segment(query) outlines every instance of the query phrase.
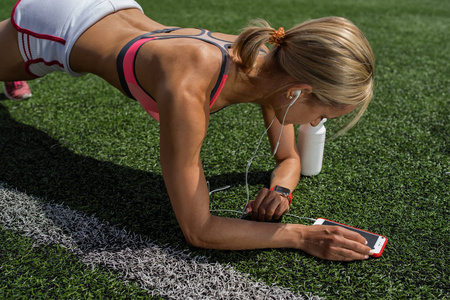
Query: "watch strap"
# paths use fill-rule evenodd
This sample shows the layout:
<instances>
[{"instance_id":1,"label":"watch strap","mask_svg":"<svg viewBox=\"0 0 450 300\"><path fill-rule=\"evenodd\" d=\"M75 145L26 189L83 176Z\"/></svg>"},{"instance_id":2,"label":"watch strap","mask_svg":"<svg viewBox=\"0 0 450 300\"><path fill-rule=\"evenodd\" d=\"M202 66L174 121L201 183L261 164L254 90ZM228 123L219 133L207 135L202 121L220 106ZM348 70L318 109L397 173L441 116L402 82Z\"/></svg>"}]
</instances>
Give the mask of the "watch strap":
<instances>
[{"instance_id":1,"label":"watch strap","mask_svg":"<svg viewBox=\"0 0 450 300\"><path fill-rule=\"evenodd\" d=\"M292 198L292 194L289 189L281 186L276 185L276 186L269 189L272 191L274 191L285 196L286 196L289 201L289 205L291 205L293 197Z\"/></svg>"}]
</instances>

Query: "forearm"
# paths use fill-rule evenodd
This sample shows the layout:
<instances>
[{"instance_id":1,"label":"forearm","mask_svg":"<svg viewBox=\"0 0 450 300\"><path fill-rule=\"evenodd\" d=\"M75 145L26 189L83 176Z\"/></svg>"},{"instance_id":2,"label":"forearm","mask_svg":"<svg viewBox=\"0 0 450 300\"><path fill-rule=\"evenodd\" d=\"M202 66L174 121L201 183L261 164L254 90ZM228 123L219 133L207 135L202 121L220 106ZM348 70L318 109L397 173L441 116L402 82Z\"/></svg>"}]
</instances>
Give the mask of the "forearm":
<instances>
[{"instance_id":1,"label":"forearm","mask_svg":"<svg viewBox=\"0 0 450 300\"><path fill-rule=\"evenodd\" d=\"M273 186L279 185L288 188L293 192L296 187L300 178L300 163L299 159L295 158L288 158L279 163L273 171L271 177L270 188L275 187Z\"/></svg>"},{"instance_id":2,"label":"forearm","mask_svg":"<svg viewBox=\"0 0 450 300\"><path fill-rule=\"evenodd\" d=\"M193 238L187 240L196 247L211 249L236 250L274 248L300 248L303 225L293 224L269 223L249 221L240 219L235 219L219 217L211 215L202 227L201 234Z\"/></svg>"},{"instance_id":3,"label":"forearm","mask_svg":"<svg viewBox=\"0 0 450 300\"><path fill-rule=\"evenodd\" d=\"M233 250L258 249L269 248L292 248L304 251L312 255L325 259L345 261L367 259L370 252L370 247L364 246L367 242L362 236L355 232L336 226L308 226L297 224L266 223L247 221L239 219L233 219L210 216L204 225L200 235L192 244L198 247L210 249Z\"/></svg>"}]
</instances>

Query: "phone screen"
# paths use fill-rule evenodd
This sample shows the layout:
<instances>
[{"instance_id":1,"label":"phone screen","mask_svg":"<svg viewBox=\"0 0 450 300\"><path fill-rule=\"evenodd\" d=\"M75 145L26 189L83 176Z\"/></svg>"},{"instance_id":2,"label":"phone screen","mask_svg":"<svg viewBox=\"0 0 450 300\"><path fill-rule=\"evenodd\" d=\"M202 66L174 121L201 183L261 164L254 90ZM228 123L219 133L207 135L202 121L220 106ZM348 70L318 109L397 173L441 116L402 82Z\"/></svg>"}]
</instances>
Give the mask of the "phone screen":
<instances>
[{"instance_id":1,"label":"phone screen","mask_svg":"<svg viewBox=\"0 0 450 300\"><path fill-rule=\"evenodd\" d=\"M323 225L329 225L340 226L345 228L356 232L363 236L367 241L368 242L367 247L368 245L371 249L375 249L375 246L380 236L378 235L372 234L372 233L361 230L359 230L355 228L341 224L329 221L330 220L324 220L322 224Z\"/></svg>"}]
</instances>

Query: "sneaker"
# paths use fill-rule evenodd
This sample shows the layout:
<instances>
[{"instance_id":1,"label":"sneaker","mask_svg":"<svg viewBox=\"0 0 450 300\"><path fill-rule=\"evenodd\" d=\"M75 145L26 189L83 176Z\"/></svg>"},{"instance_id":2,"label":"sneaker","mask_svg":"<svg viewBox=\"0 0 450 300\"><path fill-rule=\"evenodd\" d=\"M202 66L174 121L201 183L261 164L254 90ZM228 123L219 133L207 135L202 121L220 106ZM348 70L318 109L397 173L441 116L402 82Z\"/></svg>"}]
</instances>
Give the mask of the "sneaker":
<instances>
[{"instance_id":1,"label":"sneaker","mask_svg":"<svg viewBox=\"0 0 450 300\"><path fill-rule=\"evenodd\" d=\"M4 82L4 93L7 98L11 100L15 100L18 101L27 99L31 97L32 95L29 87L26 81L15 81L11 82Z\"/></svg>"}]
</instances>

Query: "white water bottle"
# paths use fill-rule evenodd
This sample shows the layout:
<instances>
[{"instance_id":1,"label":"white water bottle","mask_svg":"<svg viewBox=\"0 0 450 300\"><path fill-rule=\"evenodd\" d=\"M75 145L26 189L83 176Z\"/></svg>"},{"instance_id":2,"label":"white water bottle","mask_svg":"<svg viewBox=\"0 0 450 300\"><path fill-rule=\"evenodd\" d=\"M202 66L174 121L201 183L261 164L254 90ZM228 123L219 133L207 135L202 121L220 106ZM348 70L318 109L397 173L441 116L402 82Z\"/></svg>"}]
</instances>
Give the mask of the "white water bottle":
<instances>
[{"instance_id":1,"label":"white water bottle","mask_svg":"<svg viewBox=\"0 0 450 300\"><path fill-rule=\"evenodd\" d=\"M318 125L314 127L309 124L304 124L299 127L298 134L298 144L297 146L300 154L301 164L301 174L305 176L311 176L319 174L322 168L323 157L325 141L326 131L324 124L327 120L325 117Z\"/></svg>"}]
</instances>

